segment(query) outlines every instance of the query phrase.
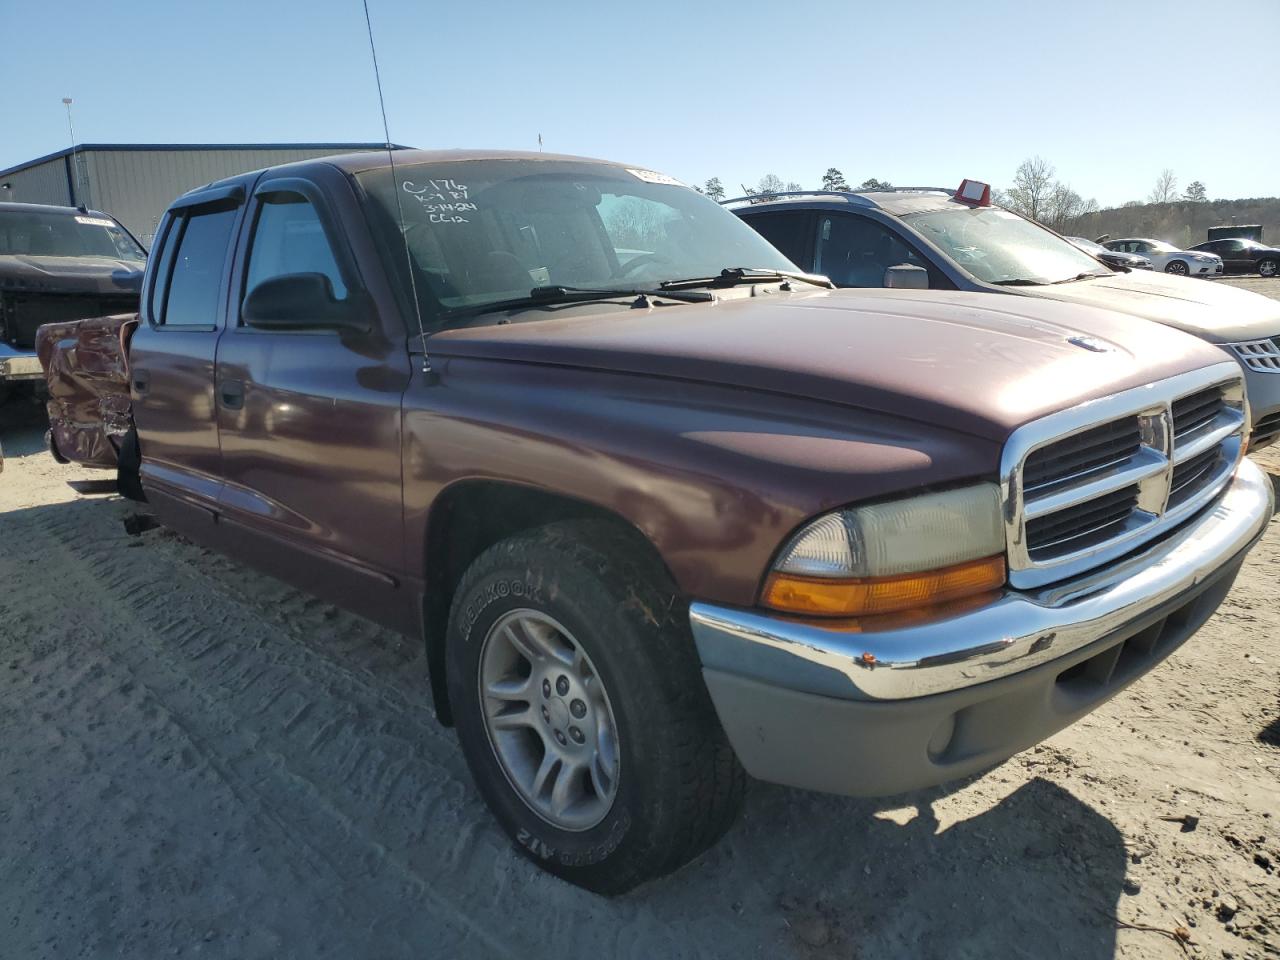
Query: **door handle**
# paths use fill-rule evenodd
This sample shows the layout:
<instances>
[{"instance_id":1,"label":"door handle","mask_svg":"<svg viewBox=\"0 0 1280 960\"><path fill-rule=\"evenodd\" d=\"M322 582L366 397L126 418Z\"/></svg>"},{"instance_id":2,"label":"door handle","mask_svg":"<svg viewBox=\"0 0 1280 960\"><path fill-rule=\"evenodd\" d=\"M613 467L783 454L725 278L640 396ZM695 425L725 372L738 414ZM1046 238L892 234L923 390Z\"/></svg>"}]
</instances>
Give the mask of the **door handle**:
<instances>
[{"instance_id":1,"label":"door handle","mask_svg":"<svg viewBox=\"0 0 1280 960\"><path fill-rule=\"evenodd\" d=\"M144 395L149 391L150 385L150 375L148 370L135 368L131 372L131 383L134 393L140 396Z\"/></svg>"},{"instance_id":2,"label":"door handle","mask_svg":"<svg viewBox=\"0 0 1280 960\"><path fill-rule=\"evenodd\" d=\"M227 379L220 382L219 389L219 394L222 405L229 409L243 409L245 390L244 383L240 380Z\"/></svg>"}]
</instances>

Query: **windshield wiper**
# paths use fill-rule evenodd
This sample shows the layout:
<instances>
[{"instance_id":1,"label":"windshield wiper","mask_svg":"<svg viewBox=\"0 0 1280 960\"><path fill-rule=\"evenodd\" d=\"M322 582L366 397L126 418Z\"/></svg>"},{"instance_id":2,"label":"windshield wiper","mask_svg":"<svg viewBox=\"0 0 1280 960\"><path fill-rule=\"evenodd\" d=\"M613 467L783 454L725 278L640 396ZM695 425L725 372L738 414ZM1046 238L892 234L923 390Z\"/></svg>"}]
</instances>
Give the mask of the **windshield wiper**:
<instances>
[{"instance_id":1,"label":"windshield wiper","mask_svg":"<svg viewBox=\"0 0 1280 960\"><path fill-rule=\"evenodd\" d=\"M1022 286L1047 285L1047 281L1038 280L1027 278L1012 278L991 282L995 285L1008 286Z\"/></svg>"},{"instance_id":2,"label":"windshield wiper","mask_svg":"<svg viewBox=\"0 0 1280 960\"><path fill-rule=\"evenodd\" d=\"M796 280L823 288L831 289L835 286L825 277L794 271L776 270L768 268L730 267L721 270L717 276L663 281L660 286L663 291L677 290L700 287L729 287L744 283L754 283L791 280Z\"/></svg>"},{"instance_id":3,"label":"windshield wiper","mask_svg":"<svg viewBox=\"0 0 1280 960\"><path fill-rule=\"evenodd\" d=\"M534 287L528 296L496 301L448 310L441 316L446 320L495 312L542 306L593 302L621 297L662 298L690 303L712 301L716 299L713 294L696 291L668 291L664 289L623 288L604 289L563 286Z\"/></svg>"},{"instance_id":4,"label":"windshield wiper","mask_svg":"<svg viewBox=\"0 0 1280 960\"><path fill-rule=\"evenodd\" d=\"M1073 277L1066 278L1058 281L1054 281L1054 284L1060 284L1069 283L1091 278L1103 277L1111 275L1111 270L1105 273L1089 271L1080 273Z\"/></svg>"}]
</instances>

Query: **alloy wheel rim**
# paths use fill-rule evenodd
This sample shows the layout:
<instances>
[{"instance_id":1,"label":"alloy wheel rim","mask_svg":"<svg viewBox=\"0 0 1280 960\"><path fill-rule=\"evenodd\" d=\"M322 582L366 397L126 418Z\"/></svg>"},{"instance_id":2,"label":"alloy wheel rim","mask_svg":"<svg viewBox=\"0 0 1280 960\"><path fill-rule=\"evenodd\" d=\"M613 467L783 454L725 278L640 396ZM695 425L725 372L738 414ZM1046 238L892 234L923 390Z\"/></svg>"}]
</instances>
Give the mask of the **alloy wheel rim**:
<instances>
[{"instance_id":1,"label":"alloy wheel rim","mask_svg":"<svg viewBox=\"0 0 1280 960\"><path fill-rule=\"evenodd\" d=\"M1169 272L1180 275L1186 274L1188 271L1186 266L1177 261L1174 262L1169 265Z\"/></svg>"},{"instance_id":2,"label":"alloy wheel rim","mask_svg":"<svg viewBox=\"0 0 1280 960\"><path fill-rule=\"evenodd\" d=\"M538 610L520 609L505 614L489 629L480 652L479 678L483 720L489 741L506 778L525 804L542 819L561 830L578 832L590 829L605 819L613 805L619 781L620 753L617 723L605 687L586 652L562 624Z\"/></svg>"},{"instance_id":3,"label":"alloy wheel rim","mask_svg":"<svg viewBox=\"0 0 1280 960\"><path fill-rule=\"evenodd\" d=\"M1263 261L1259 269L1260 276L1269 277L1274 276L1277 272L1277 265L1275 261Z\"/></svg>"}]
</instances>

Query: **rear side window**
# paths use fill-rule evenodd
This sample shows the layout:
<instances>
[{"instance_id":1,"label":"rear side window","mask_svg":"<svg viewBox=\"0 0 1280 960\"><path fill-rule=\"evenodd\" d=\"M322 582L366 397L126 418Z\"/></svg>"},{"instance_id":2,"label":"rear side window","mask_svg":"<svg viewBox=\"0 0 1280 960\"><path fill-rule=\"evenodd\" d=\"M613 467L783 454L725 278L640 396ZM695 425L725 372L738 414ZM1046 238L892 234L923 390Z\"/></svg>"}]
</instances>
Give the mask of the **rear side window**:
<instances>
[{"instance_id":1,"label":"rear side window","mask_svg":"<svg viewBox=\"0 0 1280 960\"><path fill-rule=\"evenodd\" d=\"M794 264L806 271L815 270L811 261L812 214L805 211L762 213L744 220Z\"/></svg>"},{"instance_id":2,"label":"rear side window","mask_svg":"<svg viewBox=\"0 0 1280 960\"><path fill-rule=\"evenodd\" d=\"M222 209L208 212L194 210L173 221L166 235L160 255L160 269L151 305L155 322L166 327L214 327L218 321L219 299L227 254L236 216L236 209Z\"/></svg>"},{"instance_id":3,"label":"rear side window","mask_svg":"<svg viewBox=\"0 0 1280 960\"><path fill-rule=\"evenodd\" d=\"M250 250L245 286L246 295L264 280L287 275L305 273L320 273L329 280L334 299L341 301L347 298L347 288L342 278L331 246L315 207L301 195L293 193L273 193L262 198Z\"/></svg>"}]
</instances>

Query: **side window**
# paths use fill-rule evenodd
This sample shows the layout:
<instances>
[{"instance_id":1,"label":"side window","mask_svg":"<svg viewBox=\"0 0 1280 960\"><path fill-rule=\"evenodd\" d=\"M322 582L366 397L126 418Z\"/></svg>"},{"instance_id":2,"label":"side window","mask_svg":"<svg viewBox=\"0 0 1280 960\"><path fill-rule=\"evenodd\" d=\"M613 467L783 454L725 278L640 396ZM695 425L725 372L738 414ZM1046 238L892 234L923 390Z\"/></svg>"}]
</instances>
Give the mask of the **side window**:
<instances>
[{"instance_id":1,"label":"side window","mask_svg":"<svg viewBox=\"0 0 1280 960\"><path fill-rule=\"evenodd\" d=\"M1226 240L1220 244L1215 252L1228 253L1240 252L1246 249L1243 240Z\"/></svg>"},{"instance_id":2,"label":"side window","mask_svg":"<svg viewBox=\"0 0 1280 960\"><path fill-rule=\"evenodd\" d=\"M163 259L170 256L167 249L162 252L161 269L153 299L153 318L164 327L211 327L218 323L218 303L230 239L237 211L233 208L206 212L196 209L173 221L167 233L164 245L174 250L169 263ZM154 309L157 304L162 307L158 312Z\"/></svg>"},{"instance_id":3,"label":"side window","mask_svg":"<svg viewBox=\"0 0 1280 960\"><path fill-rule=\"evenodd\" d=\"M819 217L818 250L815 272L826 275L840 287L883 287L885 271L892 266L907 264L929 269L931 286L938 286L935 273L930 264L893 231L880 224L862 217L840 214Z\"/></svg>"},{"instance_id":4,"label":"side window","mask_svg":"<svg viewBox=\"0 0 1280 960\"><path fill-rule=\"evenodd\" d=\"M810 249L812 215L804 211L765 213L745 218L747 223L791 261L805 271L814 271Z\"/></svg>"},{"instance_id":5,"label":"side window","mask_svg":"<svg viewBox=\"0 0 1280 960\"><path fill-rule=\"evenodd\" d=\"M319 273L328 278L335 301L347 299L347 289L340 272L331 246L315 207L301 195L293 193L277 193L262 197L251 243L244 293L248 293L265 280L286 275L304 273Z\"/></svg>"},{"instance_id":6,"label":"side window","mask_svg":"<svg viewBox=\"0 0 1280 960\"><path fill-rule=\"evenodd\" d=\"M147 300L147 313L152 322L158 322L161 317L171 271L175 242L182 229L183 221L182 216L174 216L162 228L159 243L153 252L149 266L153 278Z\"/></svg>"}]
</instances>

